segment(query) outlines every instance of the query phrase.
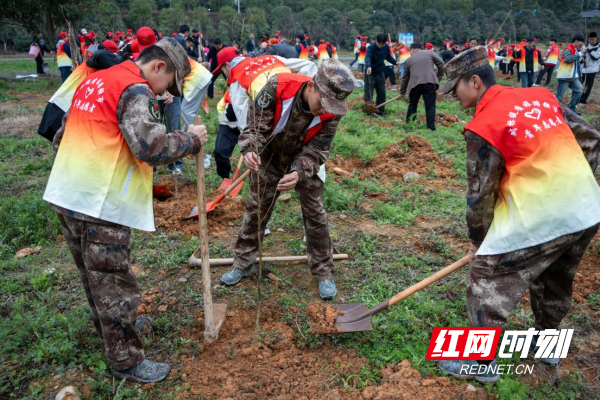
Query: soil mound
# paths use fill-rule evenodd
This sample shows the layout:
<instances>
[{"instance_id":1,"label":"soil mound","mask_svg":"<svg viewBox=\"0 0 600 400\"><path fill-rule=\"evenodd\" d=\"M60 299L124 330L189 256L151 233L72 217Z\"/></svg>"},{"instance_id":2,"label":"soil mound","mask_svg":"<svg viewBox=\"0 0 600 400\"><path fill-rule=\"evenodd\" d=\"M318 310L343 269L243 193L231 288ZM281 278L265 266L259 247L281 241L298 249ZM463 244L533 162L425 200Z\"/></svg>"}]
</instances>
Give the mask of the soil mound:
<instances>
[{"instance_id":1,"label":"soil mound","mask_svg":"<svg viewBox=\"0 0 600 400\"><path fill-rule=\"evenodd\" d=\"M337 310L330 305L317 302L312 302L307 307L307 313L310 319L310 331L313 333L336 333L338 330L335 325L336 320L338 316L344 314Z\"/></svg>"},{"instance_id":2,"label":"soil mound","mask_svg":"<svg viewBox=\"0 0 600 400\"><path fill-rule=\"evenodd\" d=\"M428 175L431 171L439 178L451 178L456 176L452 166L449 162L443 160L436 154L428 141L420 137L411 135L406 137L404 140L390 144L381 152L366 166L366 170L359 176L362 178L373 177L382 178L385 180L402 180L404 174L411 172L415 172L421 175Z\"/></svg>"},{"instance_id":3,"label":"soil mound","mask_svg":"<svg viewBox=\"0 0 600 400\"><path fill-rule=\"evenodd\" d=\"M183 178L178 181L170 177L165 177L160 180L159 185L165 185L174 196L164 201L154 200L154 205L155 223L157 227L172 231L182 232L191 236L198 236L199 232L198 223L197 219L184 220L190 213L193 207L197 205L197 190L196 186L185 182ZM227 229L232 226L234 221L242 217L245 211L245 200L239 196L227 196L214 210L207 214L208 218L208 226L209 234L214 237L223 236L227 234ZM214 200L221 194L220 190L207 195L207 202Z\"/></svg>"},{"instance_id":4,"label":"soil mound","mask_svg":"<svg viewBox=\"0 0 600 400\"><path fill-rule=\"evenodd\" d=\"M276 399L280 400L305 399L414 399L487 399L485 389L451 381L445 377L422 376L413 368L408 360L382 370L382 382L380 386L369 386L362 390L351 388L359 383L351 376L359 373L366 360L358 356L356 350L336 347L327 341L320 349L297 348L295 337L302 334L295 327L280 321L280 316L275 310L264 308L262 314L261 330L257 342L252 343L255 318L254 311L238 309L229 312L217 342L204 348L203 352L196 358L182 358L183 365L179 367L183 381L190 387L189 392L181 393L181 398L254 399ZM190 331L193 340L199 340L203 337L203 326ZM200 326L204 322L199 318ZM343 389L346 384L350 389Z\"/></svg>"}]
</instances>

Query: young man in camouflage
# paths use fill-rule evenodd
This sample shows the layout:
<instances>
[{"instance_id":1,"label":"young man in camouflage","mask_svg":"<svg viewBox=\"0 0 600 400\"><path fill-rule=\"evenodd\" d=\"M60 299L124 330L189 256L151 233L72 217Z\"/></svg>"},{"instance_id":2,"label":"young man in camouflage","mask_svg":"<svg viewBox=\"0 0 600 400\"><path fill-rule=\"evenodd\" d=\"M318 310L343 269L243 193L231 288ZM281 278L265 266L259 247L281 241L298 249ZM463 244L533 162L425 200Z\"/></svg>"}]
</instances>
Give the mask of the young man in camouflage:
<instances>
[{"instance_id":1,"label":"young man in camouflage","mask_svg":"<svg viewBox=\"0 0 600 400\"><path fill-rule=\"evenodd\" d=\"M44 196L59 217L68 245L80 274L92 313L95 327L104 341L109 364L116 376L146 383L162 381L170 372L170 365L151 361L145 358L139 331L148 321L136 320L140 294L136 278L130 267L130 228L154 231L154 220L152 206L152 165L166 164L176 159L198 152L207 139L205 126L190 126L187 133L177 131L167 134L161 120L155 95L167 91L180 97L182 90L182 77L190 73L190 65L185 50L169 37L143 51L136 62L127 61L109 69L91 74L76 90L70 109L54 139L56 157Z\"/></svg>"},{"instance_id":2,"label":"young man in camouflage","mask_svg":"<svg viewBox=\"0 0 600 400\"><path fill-rule=\"evenodd\" d=\"M467 216L468 234L471 242L467 300L469 323L471 327L503 327L518 302L529 288L536 330L557 329L572 304L573 280L584 251L598 230L600 219L600 191L592 173L598 165L598 152L600 148L600 134L588 123L558 103L552 93L543 88L512 88L496 85L493 69L489 66L486 48L480 46L462 53L446 65L448 81L441 94L452 92L463 108L476 108L473 120L466 125L463 132L467 143ZM480 382L496 382L499 378L495 361L440 361L439 366L448 373L461 378L473 378ZM461 368L475 363L488 366L483 374L470 375ZM558 364L559 360L555 354L541 360L549 364ZM538 346L534 337L529 352Z\"/></svg>"},{"instance_id":3,"label":"young man in camouflage","mask_svg":"<svg viewBox=\"0 0 600 400\"><path fill-rule=\"evenodd\" d=\"M329 59L323 62L314 78L290 73L281 73L272 77L249 106L247 124L240 135L239 143L247 168L255 172L251 177L250 192L244 221L236 243L233 266L220 280L225 285L236 285L241 279L254 273L254 263L258 255L259 207L261 215L260 232L264 230L273 210L274 203L281 191L295 189L301 203L307 242L308 263L312 274L318 280L320 296L324 299L333 299L337 292L333 278L333 251L329 235L327 215L323 206L323 181L317 176L320 166L327 161L334 137L341 117L347 113L347 96L354 90L355 80L349 69L337 60ZM260 186L260 204L257 190Z\"/></svg>"}]
</instances>

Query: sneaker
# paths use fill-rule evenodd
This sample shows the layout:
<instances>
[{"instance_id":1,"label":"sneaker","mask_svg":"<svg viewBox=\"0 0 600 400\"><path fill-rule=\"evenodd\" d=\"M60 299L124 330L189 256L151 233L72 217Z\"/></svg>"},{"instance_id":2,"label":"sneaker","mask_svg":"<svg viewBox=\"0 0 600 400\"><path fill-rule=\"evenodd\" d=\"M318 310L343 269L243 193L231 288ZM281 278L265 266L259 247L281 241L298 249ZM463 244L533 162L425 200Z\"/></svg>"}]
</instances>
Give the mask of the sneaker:
<instances>
[{"instance_id":1,"label":"sneaker","mask_svg":"<svg viewBox=\"0 0 600 400\"><path fill-rule=\"evenodd\" d=\"M264 230L264 236L267 236L271 234L271 232L268 226L266 226Z\"/></svg>"},{"instance_id":2,"label":"sneaker","mask_svg":"<svg viewBox=\"0 0 600 400\"><path fill-rule=\"evenodd\" d=\"M534 83L532 86L535 87L539 87L540 85Z\"/></svg>"},{"instance_id":3,"label":"sneaker","mask_svg":"<svg viewBox=\"0 0 600 400\"><path fill-rule=\"evenodd\" d=\"M475 360L441 360L437 362L438 367L445 373L454 377L461 379L474 379L477 374L470 374L471 367L478 364Z\"/></svg>"},{"instance_id":4,"label":"sneaker","mask_svg":"<svg viewBox=\"0 0 600 400\"><path fill-rule=\"evenodd\" d=\"M174 175L182 175L182 169L178 167L174 169L173 168L172 173Z\"/></svg>"},{"instance_id":5,"label":"sneaker","mask_svg":"<svg viewBox=\"0 0 600 400\"><path fill-rule=\"evenodd\" d=\"M329 300L333 299L336 295L337 294L337 290L334 281L331 279L325 279L327 280L323 280L319 281L319 291L320 297L324 300Z\"/></svg>"},{"instance_id":6,"label":"sneaker","mask_svg":"<svg viewBox=\"0 0 600 400\"><path fill-rule=\"evenodd\" d=\"M160 382L167 378L171 370L170 365L156 362L146 359L144 359L141 363L131 368L124 370L112 370L112 374L117 377L131 380L141 383L151 383Z\"/></svg>"},{"instance_id":7,"label":"sneaker","mask_svg":"<svg viewBox=\"0 0 600 400\"><path fill-rule=\"evenodd\" d=\"M475 381L484 384L497 382L500 378L498 371L498 365L494 359L487 367L485 371L481 373L478 372L475 376ZM486 364L479 364L480 367Z\"/></svg>"},{"instance_id":8,"label":"sneaker","mask_svg":"<svg viewBox=\"0 0 600 400\"><path fill-rule=\"evenodd\" d=\"M560 361L560 358L554 357L549 357L545 358L540 358L541 361L549 365L558 365ZM537 339L538 338L534 337L531 343L529 350L529 354L533 356L534 356L537 350L536 351L537 343ZM554 354L556 351L556 344L550 353Z\"/></svg>"},{"instance_id":9,"label":"sneaker","mask_svg":"<svg viewBox=\"0 0 600 400\"><path fill-rule=\"evenodd\" d=\"M242 271L233 267L219 279L221 283L227 286L231 286L236 284L240 282L242 278L248 277L254 274L255 270L254 265L246 271Z\"/></svg>"},{"instance_id":10,"label":"sneaker","mask_svg":"<svg viewBox=\"0 0 600 400\"><path fill-rule=\"evenodd\" d=\"M146 315L139 315L136 320L134 327L134 329L138 335L138 336L143 335L149 333L151 333L155 324L154 320L153 318Z\"/></svg>"}]
</instances>

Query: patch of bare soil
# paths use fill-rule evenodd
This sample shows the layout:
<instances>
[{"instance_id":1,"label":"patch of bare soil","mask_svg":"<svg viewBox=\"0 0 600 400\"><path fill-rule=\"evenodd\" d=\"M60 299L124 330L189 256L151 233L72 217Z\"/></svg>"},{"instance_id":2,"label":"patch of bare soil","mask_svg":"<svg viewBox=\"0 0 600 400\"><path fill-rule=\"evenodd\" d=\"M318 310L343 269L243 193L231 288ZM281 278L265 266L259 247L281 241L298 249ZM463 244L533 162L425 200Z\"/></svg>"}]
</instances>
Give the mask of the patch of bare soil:
<instances>
[{"instance_id":1,"label":"patch of bare soil","mask_svg":"<svg viewBox=\"0 0 600 400\"><path fill-rule=\"evenodd\" d=\"M335 323L338 316L344 314L330 305L319 302L312 302L307 307L307 313L310 319L310 331L313 333L335 333L340 331L336 328Z\"/></svg>"},{"instance_id":2,"label":"patch of bare soil","mask_svg":"<svg viewBox=\"0 0 600 400\"><path fill-rule=\"evenodd\" d=\"M403 175L409 172L415 172L421 175L426 175L433 171L440 178L452 178L457 175L449 161L442 160L435 152L428 141L420 137L411 135L406 137L406 139L390 144L381 152L366 166L366 170L359 175L362 178L374 177L382 179L386 184L391 180L399 181L403 179Z\"/></svg>"},{"instance_id":3,"label":"patch of bare soil","mask_svg":"<svg viewBox=\"0 0 600 400\"><path fill-rule=\"evenodd\" d=\"M197 205L197 190L196 186L190 184L182 178L177 182L173 177L165 177L160 180L159 185L165 185L174 196L164 201L154 200L154 205L155 223L158 228L162 228L168 231L175 231L182 232L190 236L198 236L199 232L198 219L183 219L190 214L193 207ZM233 226L233 221L242 217L245 211L245 201L242 197L230 195L220 202L213 211L207 214L208 218L208 226L209 234L214 237L225 236L229 227ZM222 192L216 191L207 196L207 203L217 198Z\"/></svg>"},{"instance_id":4,"label":"patch of bare soil","mask_svg":"<svg viewBox=\"0 0 600 400\"><path fill-rule=\"evenodd\" d=\"M600 293L600 257L598 254L600 251L600 234L597 234L588 248L588 251L584 255L577 271L573 285L574 289L573 298L576 303L583 303L588 295L595 293Z\"/></svg>"},{"instance_id":5,"label":"patch of bare soil","mask_svg":"<svg viewBox=\"0 0 600 400\"><path fill-rule=\"evenodd\" d=\"M257 342L252 342L255 318L254 312L238 309L229 312L218 341L214 344L205 347L203 353L197 358L184 358L181 368L183 382L190 386L190 391L181 395L183 399L192 398L249 399L276 399L280 400L305 399L379 399L486 399L487 395L484 388L471 386L452 381L445 377L422 376L413 368L408 360L382 370L383 379L380 386L369 386L362 390L348 390L343 388L343 378L351 386L353 381L352 375L358 373L367 360L358 356L356 350L336 347L329 342L319 349L297 348L295 338L299 331L280 320L278 313L270 309L263 309L262 331ZM190 331L192 338L201 339L204 327ZM200 326L204 321L199 317Z\"/></svg>"}]
</instances>

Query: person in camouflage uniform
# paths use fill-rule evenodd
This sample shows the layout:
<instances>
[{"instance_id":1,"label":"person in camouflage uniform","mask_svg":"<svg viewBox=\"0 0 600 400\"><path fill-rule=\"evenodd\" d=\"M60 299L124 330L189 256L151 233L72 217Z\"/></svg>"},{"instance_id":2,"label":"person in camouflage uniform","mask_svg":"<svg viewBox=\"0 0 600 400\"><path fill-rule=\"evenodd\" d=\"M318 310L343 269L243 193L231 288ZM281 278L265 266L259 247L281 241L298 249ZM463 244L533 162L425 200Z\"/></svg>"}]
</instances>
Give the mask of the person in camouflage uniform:
<instances>
[{"instance_id":1,"label":"person in camouflage uniform","mask_svg":"<svg viewBox=\"0 0 600 400\"><path fill-rule=\"evenodd\" d=\"M501 97L504 88L495 84L494 71L489 65L485 47L478 47L465 52L447 64L448 82L440 93L451 93L465 109L478 106L473 121L466 126L464 132L467 148L467 172L468 182L466 219L471 246L469 253L470 267L467 288L467 304L469 323L471 327L505 327L508 318L525 292L529 289L536 330L557 329L571 307L574 277L585 250L598 230L598 216L595 211L600 199L598 187L592 173L597 168L600 145L600 134L588 123L565 107L553 101L551 94L541 110L550 110L552 106L566 123L577 144L573 149L574 158L584 170L574 175L581 193L565 193L573 209L582 209L574 218L584 217L579 230L560 235L553 234L565 223L552 215L552 204L556 197L550 185L546 186L540 200L536 197L539 182L554 181L562 168L538 168L543 163L535 164L535 154L527 156L524 150L517 162L510 154L521 150L506 150L502 142L515 139L510 148L526 146L536 140L524 127L535 119L537 111L533 108L520 120L516 112L509 112L509 123L504 127L505 119L499 123L484 112L494 112L504 118L503 105L511 101ZM501 252L491 250L479 255L478 250L492 237L497 243L510 238L513 215L518 224L528 224L536 208L549 215L537 224L550 231L550 239L530 246L513 245L513 250ZM469 365L470 361L440 361L439 365L445 372L460 378L472 378L483 383L498 381L499 376L494 368L495 361L481 361L477 363L488 366L486 372L473 376L462 373L461 366ZM519 199L523 204L523 198L535 203L525 212L526 205L520 204L505 195L507 186L517 199L515 176L531 175L526 191ZM492 226L495 220L501 218L500 211L505 202L510 203L510 222L508 232L499 233ZM508 99L517 95L546 96L547 89L509 89ZM559 358L549 357L541 360L549 364L558 364ZM554 152L550 165L564 162ZM536 107L526 102L511 109L518 111L523 107ZM560 140L548 133L544 143ZM561 126L558 117L546 129ZM539 226L526 226L532 234ZM499 134L494 137L494 128L499 125ZM537 345L533 340L530 351ZM483 118L489 120L473 124ZM519 132L525 132L525 136L518 136ZM570 212L564 206L563 213ZM526 169L517 169L526 164Z\"/></svg>"},{"instance_id":2,"label":"person in camouflage uniform","mask_svg":"<svg viewBox=\"0 0 600 400\"><path fill-rule=\"evenodd\" d=\"M326 163L340 119L347 111L346 97L354 90L355 80L349 69L338 61L331 59L323 63L314 79L300 75L283 73L272 77L249 107L247 125L240 135L238 142L247 167L257 173L251 175L250 192L244 219L235 247L235 256L232 268L220 279L224 285L233 285L254 272L253 265L258 255L258 233L259 229L258 210L261 214L260 229L261 233L269 220L275 202L281 191L295 189L300 199L307 242L308 263L312 274L318 280L320 294L323 299L332 299L337 292L333 278L333 251L328 229L328 218L323 206L323 182L317 175L321 164ZM292 81L303 78L302 86L288 99L284 98L286 90L281 80ZM319 117L322 122L314 127L321 129L306 143L306 139ZM287 117L282 110L285 103L289 106Z\"/></svg>"},{"instance_id":3,"label":"person in camouflage uniform","mask_svg":"<svg viewBox=\"0 0 600 400\"><path fill-rule=\"evenodd\" d=\"M104 341L108 362L116 376L145 383L162 381L170 372L170 365L151 361L145 358L139 331L147 327L151 319L137 318L137 308L140 302L140 293L136 277L130 266L131 227L60 206L50 188L57 179L52 173L44 198L56 212L62 225L63 232L81 277L96 329ZM126 143L120 152L129 151L141 164L154 165L166 164L187 155L198 153L207 139L205 127L191 125L186 133L179 131L166 134L164 126L161 122L154 90L161 93L168 89L172 93L181 93L181 82L179 78L189 73L190 69L187 55L174 40L169 37L143 51L134 65L130 60L123 64L145 79L145 83L134 83L125 87L117 101L111 104L105 99L96 105L108 108L105 115L115 115L119 130ZM57 159L61 156L61 143L69 141L68 145L73 146L73 137L68 139L70 124L77 124L68 117L75 112L72 107L69 114L65 115L62 126L55 136L53 142ZM125 79L120 65L109 75L91 75L88 79L94 81L96 76L102 76L106 87L110 87L110 79ZM77 179L79 171L60 170L55 175L67 175L66 183ZM91 181L104 172L100 169L86 177ZM151 188L152 173L148 172L144 185ZM76 132L83 136L95 134L95 130ZM105 208L119 208L107 199ZM151 205L151 193L143 199ZM120 196L126 198L127 185ZM64 191L76 191L65 187ZM85 158L94 158L92 154Z\"/></svg>"}]
</instances>

